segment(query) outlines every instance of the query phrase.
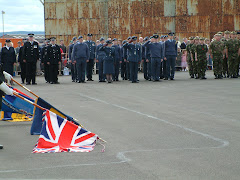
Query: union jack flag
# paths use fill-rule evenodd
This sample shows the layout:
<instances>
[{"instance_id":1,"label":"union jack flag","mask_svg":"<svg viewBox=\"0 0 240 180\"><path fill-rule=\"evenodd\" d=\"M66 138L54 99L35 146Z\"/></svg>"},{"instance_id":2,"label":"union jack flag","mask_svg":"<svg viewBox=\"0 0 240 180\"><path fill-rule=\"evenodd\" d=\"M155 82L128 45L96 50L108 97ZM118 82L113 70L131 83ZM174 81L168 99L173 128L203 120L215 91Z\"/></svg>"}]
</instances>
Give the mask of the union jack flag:
<instances>
[{"instance_id":1,"label":"union jack flag","mask_svg":"<svg viewBox=\"0 0 240 180\"><path fill-rule=\"evenodd\" d=\"M48 110L46 110L43 115L43 121L44 121L40 136L38 141L34 149L33 148L33 153L40 153L61 152L89 152L93 150L95 145L98 138L99 137L95 134L90 132L80 127Z\"/></svg>"}]
</instances>

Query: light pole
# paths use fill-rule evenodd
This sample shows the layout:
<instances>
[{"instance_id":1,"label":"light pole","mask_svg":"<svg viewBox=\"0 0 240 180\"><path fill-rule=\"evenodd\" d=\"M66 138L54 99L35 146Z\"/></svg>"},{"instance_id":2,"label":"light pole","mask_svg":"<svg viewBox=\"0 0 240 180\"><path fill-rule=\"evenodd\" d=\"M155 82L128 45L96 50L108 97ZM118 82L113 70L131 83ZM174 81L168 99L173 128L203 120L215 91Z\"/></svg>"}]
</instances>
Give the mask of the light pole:
<instances>
[{"instance_id":1,"label":"light pole","mask_svg":"<svg viewBox=\"0 0 240 180\"><path fill-rule=\"evenodd\" d=\"M4 17L5 11L2 11L2 18L3 30L3 39L4 37Z\"/></svg>"}]
</instances>

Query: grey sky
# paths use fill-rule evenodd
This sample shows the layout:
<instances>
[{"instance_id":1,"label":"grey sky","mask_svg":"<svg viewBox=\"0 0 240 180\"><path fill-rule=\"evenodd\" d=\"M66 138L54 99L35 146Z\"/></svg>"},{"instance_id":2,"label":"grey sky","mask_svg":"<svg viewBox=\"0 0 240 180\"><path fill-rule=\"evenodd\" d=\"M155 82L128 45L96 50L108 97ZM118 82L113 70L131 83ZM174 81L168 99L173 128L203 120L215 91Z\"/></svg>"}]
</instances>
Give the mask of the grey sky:
<instances>
[{"instance_id":1,"label":"grey sky","mask_svg":"<svg viewBox=\"0 0 240 180\"><path fill-rule=\"evenodd\" d=\"M40 1L38 0L0 0L0 12L5 11L4 18L4 30L5 32L14 31L44 31L44 8ZM2 13L0 13L1 17L0 24L0 31L1 33L3 29L2 24Z\"/></svg>"}]
</instances>

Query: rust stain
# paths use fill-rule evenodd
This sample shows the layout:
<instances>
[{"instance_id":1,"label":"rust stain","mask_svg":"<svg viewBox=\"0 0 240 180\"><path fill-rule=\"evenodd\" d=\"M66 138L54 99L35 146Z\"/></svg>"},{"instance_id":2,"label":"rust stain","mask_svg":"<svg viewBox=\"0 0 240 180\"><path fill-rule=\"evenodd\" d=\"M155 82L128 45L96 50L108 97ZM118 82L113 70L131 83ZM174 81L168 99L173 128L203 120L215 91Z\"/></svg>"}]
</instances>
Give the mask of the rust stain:
<instances>
[{"instance_id":1,"label":"rust stain","mask_svg":"<svg viewBox=\"0 0 240 180\"><path fill-rule=\"evenodd\" d=\"M130 35L143 36L149 36L155 33L160 34L166 34L170 31L175 31L180 38L199 35L209 38L215 33L219 31L230 30L239 30L240 22L240 0L176 0L178 1L170 0L53 0L45 0L45 5L44 9L45 13L45 29L46 37L50 37L55 36L69 42L73 36L83 35L85 39L88 33L94 34L94 40L103 37L121 38L124 39Z\"/></svg>"}]
</instances>

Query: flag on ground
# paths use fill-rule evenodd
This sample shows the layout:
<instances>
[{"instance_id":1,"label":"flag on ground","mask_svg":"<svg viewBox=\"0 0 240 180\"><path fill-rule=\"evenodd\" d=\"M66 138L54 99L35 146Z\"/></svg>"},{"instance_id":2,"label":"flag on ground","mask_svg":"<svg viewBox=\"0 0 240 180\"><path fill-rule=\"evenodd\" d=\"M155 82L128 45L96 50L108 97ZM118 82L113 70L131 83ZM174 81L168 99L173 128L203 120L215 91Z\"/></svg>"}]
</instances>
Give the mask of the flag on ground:
<instances>
[{"instance_id":1,"label":"flag on ground","mask_svg":"<svg viewBox=\"0 0 240 180\"><path fill-rule=\"evenodd\" d=\"M42 120L43 114L44 111L40 109L35 107L34 110L34 114L33 121L30 132L31 135L39 135L41 131L43 122ZM73 118L63 113L41 98L40 97L36 99L35 103L42 107L55 113L59 116L73 122L77 125L79 125L75 120L74 122Z\"/></svg>"},{"instance_id":2,"label":"flag on ground","mask_svg":"<svg viewBox=\"0 0 240 180\"><path fill-rule=\"evenodd\" d=\"M98 138L99 137L95 134L90 132L61 117L54 113L49 111L50 110L46 110L43 115L44 115L43 120L43 125L40 136L35 148L33 149L33 153L41 153L62 152L89 152L93 150L95 145Z\"/></svg>"}]
</instances>

